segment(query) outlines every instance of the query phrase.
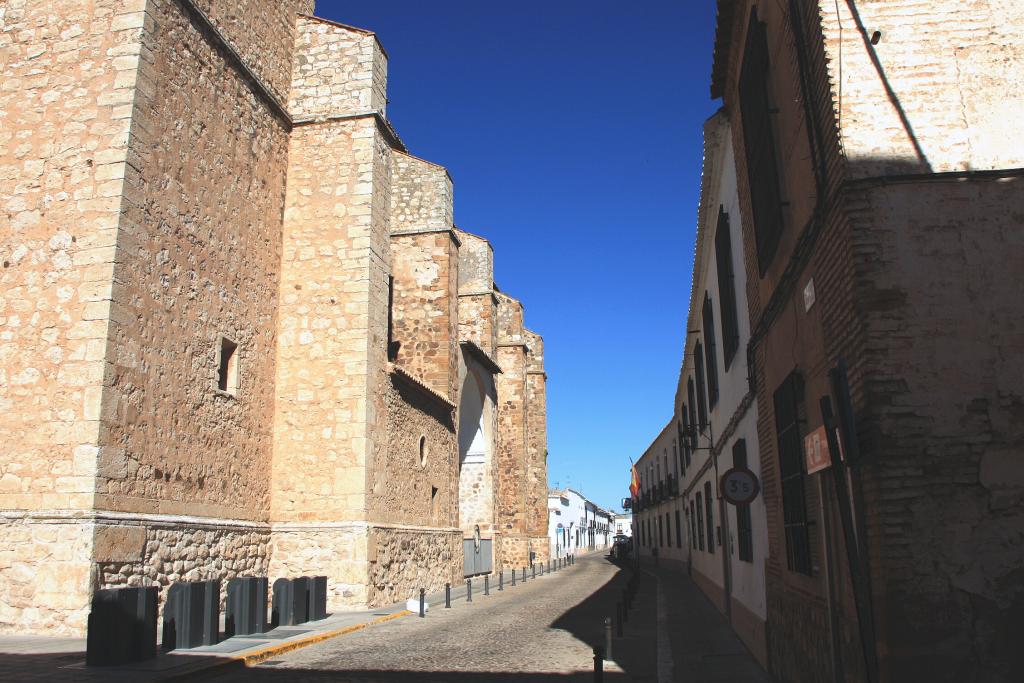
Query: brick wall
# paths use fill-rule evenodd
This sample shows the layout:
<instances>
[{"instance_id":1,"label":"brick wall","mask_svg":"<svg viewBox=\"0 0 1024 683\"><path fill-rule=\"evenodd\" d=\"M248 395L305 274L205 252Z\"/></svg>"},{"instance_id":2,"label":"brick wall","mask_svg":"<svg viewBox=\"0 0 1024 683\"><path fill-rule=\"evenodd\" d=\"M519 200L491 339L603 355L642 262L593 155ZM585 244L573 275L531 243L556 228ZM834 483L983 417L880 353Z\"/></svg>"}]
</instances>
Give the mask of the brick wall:
<instances>
[{"instance_id":1,"label":"brick wall","mask_svg":"<svg viewBox=\"0 0 1024 683\"><path fill-rule=\"evenodd\" d=\"M768 566L770 657L774 671L788 680L827 680L831 663L817 654L829 650L827 629L813 628L825 606L823 531L832 534L840 649L848 680L864 680L862 657L833 489L824 486L831 527L822 520L815 475L808 477L807 509L817 524L811 535L813 576L802 577L786 570L771 393L791 369L798 368L806 381L806 432L821 423L816 398L829 392L825 373L838 357L846 358L865 466L854 474L862 494L883 680L958 680L981 671L992 680L1011 680L1023 667L1017 655L1001 645L1020 625L1019 593L1010 566L1020 564L1015 550L991 530L1012 528L1019 514L1020 487L1006 454L1020 446L1015 419L1020 393L997 378L1013 375L1021 339L1012 322L1021 315L1000 274L1020 260L1019 244L1009 238L1007 218L1020 205L1018 181L907 178L908 173L1022 166L1020 143L1007 137L1005 107L1020 108L1013 93L1005 98L992 82L1015 83L1021 78L1014 57L1022 10L1002 3L962 15L963 4L930 4L920 12L904 4L858 3L859 18L850 13L850 3L823 3L817 8L798 14L806 40L804 71L799 68L793 18L762 2L758 8L771 42L770 86L780 110L774 120L783 186L785 235L764 279L758 277L752 232L746 233L749 311L755 332L760 444L772 559ZM733 101L749 5L741 2L733 21L726 105ZM739 115L733 126L745 226L751 220ZM813 279L818 302L807 312L800 292ZM865 42L861 29L882 32L877 47ZM1004 586L998 599L986 587Z\"/></svg>"}]
</instances>

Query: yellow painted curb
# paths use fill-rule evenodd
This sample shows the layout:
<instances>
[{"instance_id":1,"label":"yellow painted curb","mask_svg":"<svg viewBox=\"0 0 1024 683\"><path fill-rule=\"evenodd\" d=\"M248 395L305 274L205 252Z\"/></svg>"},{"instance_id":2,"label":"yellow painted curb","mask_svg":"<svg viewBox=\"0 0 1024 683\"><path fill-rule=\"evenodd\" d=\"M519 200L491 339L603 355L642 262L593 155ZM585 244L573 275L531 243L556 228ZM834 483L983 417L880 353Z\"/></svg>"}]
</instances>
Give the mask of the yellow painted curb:
<instances>
[{"instance_id":1,"label":"yellow painted curb","mask_svg":"<svg viewBox=\"0 0 1024 683\"><path fill-rule=\"evenodd\" d=\"M283 654L343 635L364 629L369 626L386 622L413 614L409 611L405 610L381 617L377 619L326 632L311 635L299 640L290 641L268 646L255 652L231 658L235 661L243 661L246 667L254 666L275 656Z\"/></svg>"}]
</instances>

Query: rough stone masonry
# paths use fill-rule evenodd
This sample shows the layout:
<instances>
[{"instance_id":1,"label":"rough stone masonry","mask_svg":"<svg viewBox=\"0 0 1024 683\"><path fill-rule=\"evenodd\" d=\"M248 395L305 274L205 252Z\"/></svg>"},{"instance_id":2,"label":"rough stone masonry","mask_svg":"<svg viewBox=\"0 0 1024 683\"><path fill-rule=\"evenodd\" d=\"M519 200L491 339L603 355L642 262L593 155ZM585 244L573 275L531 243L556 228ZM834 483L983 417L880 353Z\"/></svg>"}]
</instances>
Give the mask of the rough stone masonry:
<instances>
[{"instance_id":1,"label":"rough stone masonry","mask_svg":"<svg viewBox=\"0 0 1024 683\"><path fill-rule=\"evenodd\" d=\"M96 588L251 575L328 575L330 610L382 605L462 578L465 540L478 537L493 544L493 569L523 565L543 549L546 436L542 339L523 327L522 304L498 290L493 280L493 252L485 239L455 229L451 180L444 168L412 156L386 118L387 56L374 33L315 18L312 0L6 0L0 17L0 442L0 632L83 634L91 595Z\"/></svg>"}]
</instances>

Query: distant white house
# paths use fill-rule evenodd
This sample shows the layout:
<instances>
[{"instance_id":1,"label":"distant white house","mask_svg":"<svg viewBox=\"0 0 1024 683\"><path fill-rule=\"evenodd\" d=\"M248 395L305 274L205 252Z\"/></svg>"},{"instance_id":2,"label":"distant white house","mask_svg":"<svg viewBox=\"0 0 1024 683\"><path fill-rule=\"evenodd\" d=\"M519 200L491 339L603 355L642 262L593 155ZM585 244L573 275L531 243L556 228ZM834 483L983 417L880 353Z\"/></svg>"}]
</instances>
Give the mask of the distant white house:
<instances>
[{"instance_id":1,"label":"distant white house","mask_svg":"<svg viewBox=\"0 0 1024 683\"><path fill-rule=\"evenodd\" d=\"M611 517L611 529L613 537L617 535L624 535L631 538L633 534L632 525L632 513L613 513Z\"/></svg>"},{"instance_id":2,"label":"distant white house","mask_svg":"<svg viewBox=\"0 0 1024 683\"><path fill-rule=\"evenodd\" d=\"M612 527L612 514L589 500L573 489L551 489L548 496L549 522L548 533L552 558L564 557L568 554L580 555L591 551L609 548L614 534Z\"/></svg>"}]
</instances>

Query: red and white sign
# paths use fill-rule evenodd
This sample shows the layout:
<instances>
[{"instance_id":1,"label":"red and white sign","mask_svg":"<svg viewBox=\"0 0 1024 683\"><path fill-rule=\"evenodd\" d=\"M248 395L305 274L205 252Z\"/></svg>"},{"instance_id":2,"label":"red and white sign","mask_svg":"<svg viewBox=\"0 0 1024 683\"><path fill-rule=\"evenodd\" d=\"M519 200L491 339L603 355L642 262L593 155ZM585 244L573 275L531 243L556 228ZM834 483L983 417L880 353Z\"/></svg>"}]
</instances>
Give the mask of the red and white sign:
<instances>
[{"instance_id":1,"label":"red and white sign","mask_svg":"<svg viewBox=\"0 0 1024 683\"><path fill-rule=\"evenodd\" d=\"M816 430L805 436L804 443L804 447L807 473L810 474L826 469L831 466L832 462L827 439L827 434L824 426L820 426Z\"/></svg>"}]
</instances>

